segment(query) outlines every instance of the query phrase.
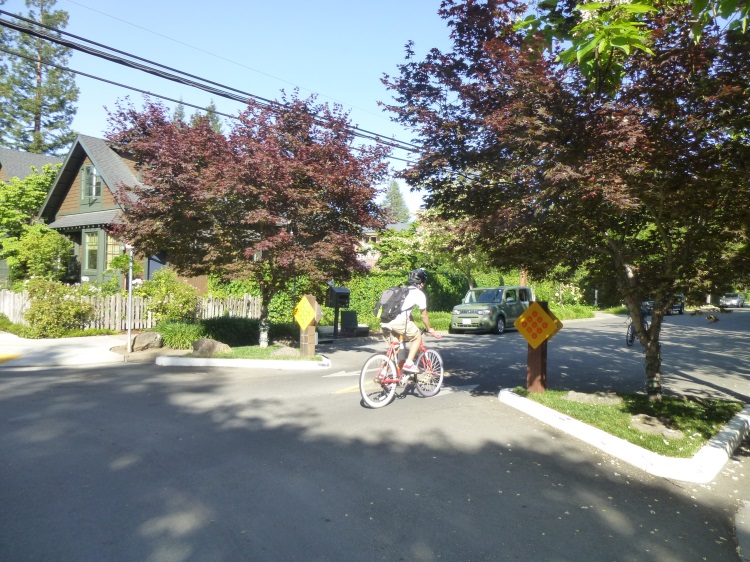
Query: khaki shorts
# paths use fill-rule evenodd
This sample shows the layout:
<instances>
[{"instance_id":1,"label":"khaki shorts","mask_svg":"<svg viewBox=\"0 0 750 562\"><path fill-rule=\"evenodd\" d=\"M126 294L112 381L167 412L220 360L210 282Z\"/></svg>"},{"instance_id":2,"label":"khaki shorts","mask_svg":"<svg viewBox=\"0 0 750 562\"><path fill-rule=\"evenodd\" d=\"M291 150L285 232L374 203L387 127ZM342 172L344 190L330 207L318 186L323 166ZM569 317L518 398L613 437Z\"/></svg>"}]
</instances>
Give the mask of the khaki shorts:
<instances>
[{"instance_id":1,"label":"khaki shorts","mask_svg":"<svg viewBox=\"0 0 750 562\"><path fill-rule=\"evenodd\" d=\"M411 341L418 338L420 335L420 330L416 324L412 319L409 319L405 326L402 320L381 324L381 328L385 338L389 337L392 333L396 335L403 335L406 341Z\"/></svg>"}]
</instances>

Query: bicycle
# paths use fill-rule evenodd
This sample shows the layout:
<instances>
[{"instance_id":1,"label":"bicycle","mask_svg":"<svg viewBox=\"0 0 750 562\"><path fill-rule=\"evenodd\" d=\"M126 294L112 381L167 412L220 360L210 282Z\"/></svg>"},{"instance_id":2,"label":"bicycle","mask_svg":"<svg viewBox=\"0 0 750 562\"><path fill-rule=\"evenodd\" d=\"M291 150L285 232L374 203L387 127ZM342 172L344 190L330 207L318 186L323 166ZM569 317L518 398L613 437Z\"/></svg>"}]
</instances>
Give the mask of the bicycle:
<instances>
[{"instance_id":1,"label":"bicycle","mask_svg":"<svg viewBox=\"0 0 750 562\"><path fill-rule=\"evenodd\" d=\"M420 371L415 374L401 372L404 360L399 357L399 352L403 350L404 359L408 343L404 341L402 334L397 337L390 333L390 343L385 354L375 354L366 361L361 371L360 378L360 394L365 404L371 408L379 408L387 405L393 400L397 387L408 387L410 377L416 377L415 385L417 392L423 397L433 397L440 391L444 376L443 361L438 351L427 349L423 342L414 363Z\"/></svg>"},{"instance_id":2,"label":"bicycle","mask_svg":"<svg viewBox=\"0 0 750 562\"><path fill-rule=\"evenodd\" d=\"M636 334L635 328L632 321L632 319L629 315L627 320L626 335L626 344L629 348L632 346L635 340ZM643 322L643 326L644 330L649 330L649 322L644 319Z\"/></svg>"}]
</instances>

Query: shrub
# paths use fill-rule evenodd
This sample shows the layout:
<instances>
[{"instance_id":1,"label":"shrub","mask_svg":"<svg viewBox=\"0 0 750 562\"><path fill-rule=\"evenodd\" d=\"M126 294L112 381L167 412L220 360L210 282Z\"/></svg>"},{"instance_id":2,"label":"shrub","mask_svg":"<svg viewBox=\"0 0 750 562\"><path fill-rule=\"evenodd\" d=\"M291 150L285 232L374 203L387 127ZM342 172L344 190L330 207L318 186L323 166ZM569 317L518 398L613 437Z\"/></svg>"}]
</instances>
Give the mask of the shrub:
<instances>
[{"instance_id":1,"label":"shrub","mask_svg":"<svg viewBox=\"0 0 750 562\"><path fill-rule=\"evenodd\" d=\"M135 295L149 298L148 310L152 313L153 318L158 322L170 320L192 320L195 316L198 299L197 290L185 282L178 280L175 272L167 267L156 272L151 280L145 282L134 291Z\"/></svg>"},{"instance_id":2,"label":"shrub","mask_svg":"<svg viewBox=\"0 0 750 562\"><path fill-rule=\"evenodd\" d=\"M167 347L175 349L191 349L193 342L206 336L204 326L200 324L191 323L183 321L163 321L158 324L155 329L163 338L163 344Z\"/></svg>"},{"instance_id":3,"label":"shrub","mask_svg":"<svg viewBox=\"0 0 750 562\"><path fill-rule=\"evenodd\" d=\"M0 313L0 331L5 331L5 332L9 331L8 328L13 324L8 317L4 314Z\"/></svg>"},{"instance_id":4,"label":"shrub","mask_svg":"<svg viewBox=\"0 0 750 562\"><path fill-rule=\"evenodd\" d=\"M259 338L259 321L256 319L251 319L225 316L211 319L205 319L200 322L204 329L205 337L211 338L226 344L231 347L253 345L257 345Z\"/></svg>"},{"instance_id":5,"label":"shrub","mask_svg":"<svg viewBox=\"0 0 750 562\"><path fill-rule=\"evenodd\" d=\"M27 337L33 338L62 337L74 330L81 330L86 320L93 310L91 305L83 301L75 288L55 281L49 281L40 278L30 280L26 285L30 300L30 305L24 316L29 325L23 328L23 334Z\"/></svg>"}]
</instances>

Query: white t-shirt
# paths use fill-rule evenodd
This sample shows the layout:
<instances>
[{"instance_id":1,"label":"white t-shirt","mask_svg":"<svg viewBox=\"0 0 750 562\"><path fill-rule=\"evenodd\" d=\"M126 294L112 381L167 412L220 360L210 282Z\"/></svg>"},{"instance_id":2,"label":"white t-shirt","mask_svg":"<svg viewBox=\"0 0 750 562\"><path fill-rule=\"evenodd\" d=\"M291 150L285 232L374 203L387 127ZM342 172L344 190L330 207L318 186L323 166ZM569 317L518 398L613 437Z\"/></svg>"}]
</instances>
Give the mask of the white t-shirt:
<instances>
[{"instance_id":1,"label":"white t-shirt","mask_svg":"<svg viewBox=\"0 0 750 562\"><path fill-rule=\"evenodd\" d=\"M405 324L411 313L411 311L415 306L419 308L420 311L427 309L426 298L424 292L414 286L410 286L409 291L402 305L402 312L392 321L388 324L397 325L397 323Z\"/></svg>"}]
</instances>

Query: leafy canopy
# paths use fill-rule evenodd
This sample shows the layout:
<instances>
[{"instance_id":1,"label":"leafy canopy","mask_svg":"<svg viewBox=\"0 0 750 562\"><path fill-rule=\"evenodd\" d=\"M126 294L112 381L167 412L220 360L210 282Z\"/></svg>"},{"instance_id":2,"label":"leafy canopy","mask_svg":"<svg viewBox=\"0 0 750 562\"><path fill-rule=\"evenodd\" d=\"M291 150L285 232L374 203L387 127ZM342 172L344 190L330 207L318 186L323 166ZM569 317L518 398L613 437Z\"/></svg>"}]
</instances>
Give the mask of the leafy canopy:
<instances>
[{"instance_id":1,"label":"leafy canopy","mask_svg":"<svg viewBox=\"0 0 750 562\"><path fill-rule=\"evenodd\" d=\"M250 102L226 136L212 127L210 119L202 118L188 123L172 121L165 106L147 101L143 110L121 106L110 116L112 126L107 139L128 147L142 169L144 185L130 190L120 189L119 196L127 207L127 223L116 228L118 238L130 241L141 254L166 251L169 262L183 275L215 274L230 279L253 278L258 284L264 305L262 314L267 317L267 305L273 295L303 274L318 285L330 279L346 279L360 267L355 254L363 227L382 227L383 212L375 203L376 187L386 172L384 148L355 147L347 115L338 106L316 105L314 98L303 100L294 96L270 107Z\"/></svg>"},{"instance_id":2,"label":"leafy canopy","mask_svg":"<svg viewBox=\"0 0 750 562\"><path fill-rule=\"evenodd\" d=\"M496 267L519 266L538 278L560 264L573 271L584 264L603 280L614 280L639 329L638 336L646 347L646 368L650 392L660 393L660 328L674 292L709 293L750 273L747 208L750 203L750 124L747 85L750 81L750 42L747 33L708 27L700 43L690 37L693 23L690 5L678 4L657 12L639 12L651 30L649 49L634 49L627 58L614 60L622 77L592 95L583 65L565 65L540 31L534 36L516 25L529 8L511 0L465 1L444 0L439 13L452 27L453 49L449 53L432 49L423 60L417 60L410 46L398 76L383 78L396 96L390 107L396 120L413 129L423 142L417 163L403 174L409 183L426 189L428 205L449 219L470 218L479 243ZM639 301L654 296L657 306L649 332L640 329Z\"/></svg>"}]
</instances>

